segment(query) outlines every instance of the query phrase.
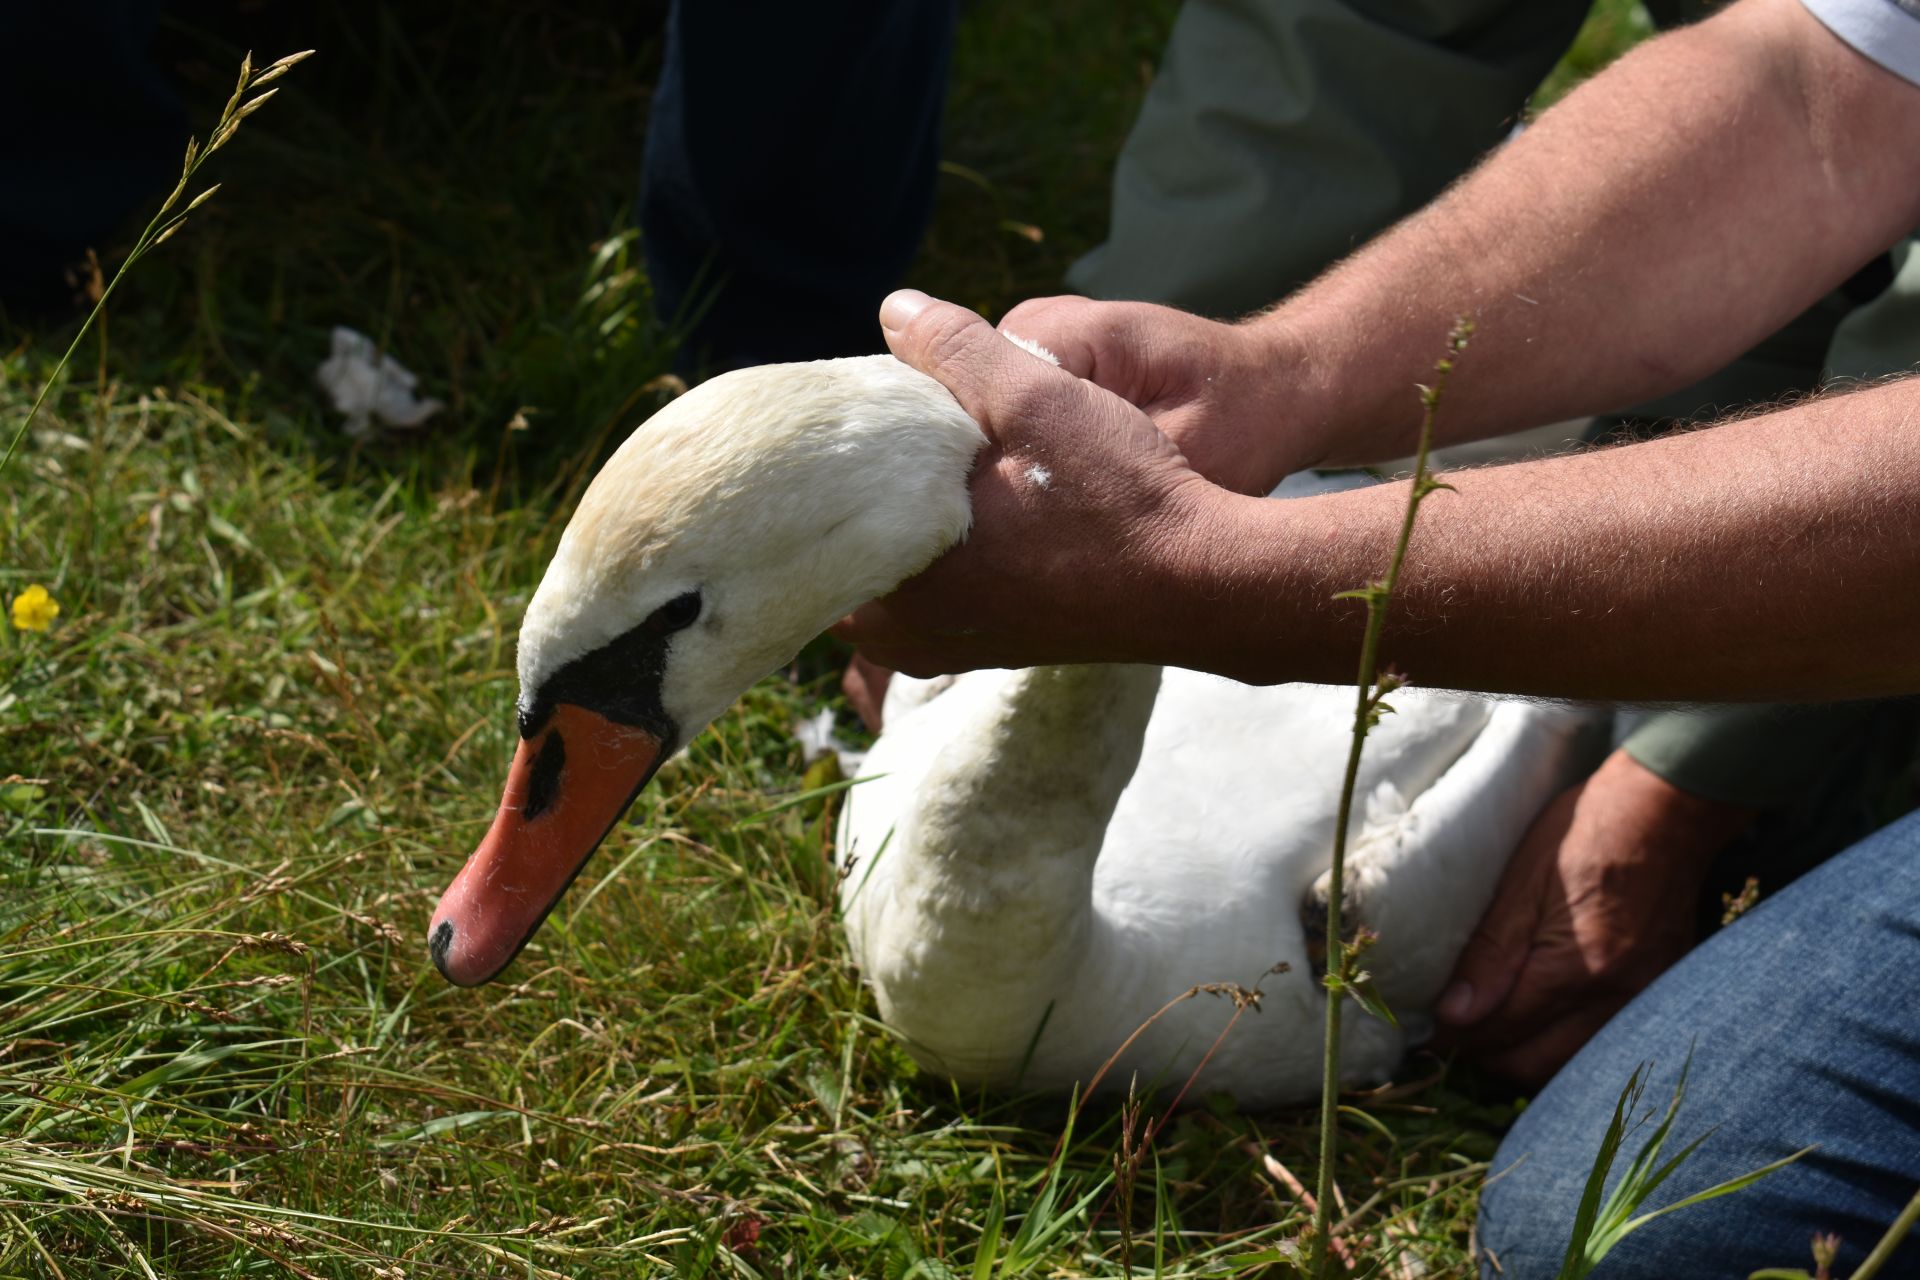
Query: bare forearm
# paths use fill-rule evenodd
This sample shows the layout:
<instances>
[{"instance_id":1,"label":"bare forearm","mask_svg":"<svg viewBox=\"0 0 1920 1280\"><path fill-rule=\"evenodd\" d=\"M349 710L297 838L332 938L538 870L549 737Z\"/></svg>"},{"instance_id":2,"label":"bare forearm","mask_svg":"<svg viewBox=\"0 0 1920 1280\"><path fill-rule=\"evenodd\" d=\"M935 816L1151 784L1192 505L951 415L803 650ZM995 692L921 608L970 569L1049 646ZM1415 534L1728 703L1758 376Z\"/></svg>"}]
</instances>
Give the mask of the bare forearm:
<instances>
[{"instance_id":1,"label":"bare forearm","mask_svg":"<svg viewBox=\"0 0 1920 1280\"><path fill-rule=\"evenodd\" d=\"M1445 476L1459 491L1437 493L1425 504L1390 618L1384 657L1427 685L1598 699L1709 700L1832 698L1920 689L1920 596L1911 586L1920 576L1920 379L1906 381L1643 445ZM1381 576L1405 504L1404 484L1291 502L1222 496L1197 529L1156 659L1257 681L1350 679L1361 625L1361 606L1332 596Z\"/></svg>"},{"instance_id":2,"label":"bare forearm","mask_svg":"<svg viewBox=\"0 0 1920 1280\"><path fill-rule=\"evenodd\" d=\"M1479 324L1472 355L1455 380L1442 430L1451 439L1492 435L1548 421L1616 409L1680 387L1717 368L1806 307L1920 220L1920 189L1910 161L1920 144L1920 93L1847 49L1792 0L1746 0L1705 23L1649 43L1571 96L1431 207L1387 234L1276 311L1252 323L1290 366L1286 403L1268 406L1278 420L1317 439L1324 462L1370 461L1408 453L1419 410L1410 386L1422 380L1455 317L1472 314Z\"/></svg>"}]
</instances>

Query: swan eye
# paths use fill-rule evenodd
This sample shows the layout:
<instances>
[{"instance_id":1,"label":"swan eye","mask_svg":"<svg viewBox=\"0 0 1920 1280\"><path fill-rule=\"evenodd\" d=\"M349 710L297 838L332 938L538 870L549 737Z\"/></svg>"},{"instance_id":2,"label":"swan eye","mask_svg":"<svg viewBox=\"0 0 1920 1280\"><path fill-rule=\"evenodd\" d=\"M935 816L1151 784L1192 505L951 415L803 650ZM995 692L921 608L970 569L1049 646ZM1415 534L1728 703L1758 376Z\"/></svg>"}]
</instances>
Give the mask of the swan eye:
<instances>
[{"instance_id":1,"label":"swan eye","mask_svg":"<svg viewBox=\"0 0 1920 1280\"><path fill-rule=\"evenodd\" d=\"M655 610L648 620L650 628L663 632L677 631L690 625L699 617L702 607L702 599L699 591L691 591L673 598Z\"/></svg>"}]
</instances>

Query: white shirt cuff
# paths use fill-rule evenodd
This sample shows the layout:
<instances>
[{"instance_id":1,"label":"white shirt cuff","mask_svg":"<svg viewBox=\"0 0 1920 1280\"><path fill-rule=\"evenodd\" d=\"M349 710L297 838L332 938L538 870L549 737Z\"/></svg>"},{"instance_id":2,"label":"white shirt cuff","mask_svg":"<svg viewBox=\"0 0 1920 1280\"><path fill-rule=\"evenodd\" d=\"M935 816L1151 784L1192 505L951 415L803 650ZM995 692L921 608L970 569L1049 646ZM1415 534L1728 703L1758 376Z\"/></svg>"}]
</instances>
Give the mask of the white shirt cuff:
<instances>
[{"instance_id":1,"label":"white shirt cuff","mask_svg":"<svg viewBox=\"0 0 1920 1280\"><path fill-rule=\"evenodd\" d=\"M1920 86L1920 0L1801 0L1803 6L1835 35L1864 56L1910 82Z\"/></svg>"}]
</instances>

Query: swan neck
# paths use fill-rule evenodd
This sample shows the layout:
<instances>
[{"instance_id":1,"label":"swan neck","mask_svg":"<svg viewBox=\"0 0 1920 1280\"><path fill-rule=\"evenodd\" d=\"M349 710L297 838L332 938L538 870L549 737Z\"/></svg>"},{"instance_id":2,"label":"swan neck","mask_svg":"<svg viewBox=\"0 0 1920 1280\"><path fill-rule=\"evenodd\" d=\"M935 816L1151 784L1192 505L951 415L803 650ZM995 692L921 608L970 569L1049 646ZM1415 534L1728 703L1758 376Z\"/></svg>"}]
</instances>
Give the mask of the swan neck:
<instances>
[{"instance_id":1,"label":"swan neck","mask_svg":"<svg viewBox=\"0 0 1920 1280\"><path fill-rule=\"evenodd\" d=\"M1148 666L1086 665L1034 668L1014 673L982 709L978 721L959 733L929 772L921 852L928 856L998 863L1068 861L1083 865L1089 876L1117 801L1135 771L1160 680L1161 668Z\"/></svg>"},{"instance_id":2,"label":"swan neck","mask_svg":"<svg viewBox=\"0 0 1920 1280\"><path fill-rule=\"evenodd\" d=\"M908 1032L916 1057L959 1079L1013 1079L1058 1000L1074 991L1096 938L1093 893L1096 866L1116 804L1137 766L1160 677L1158 667L1046 667L982 675L939 696L966 699L963 714L940 722L944 737L890 843L874 856L882 881L854 891L848 926L888 1021Z\"/></svg>"}]
</instances>

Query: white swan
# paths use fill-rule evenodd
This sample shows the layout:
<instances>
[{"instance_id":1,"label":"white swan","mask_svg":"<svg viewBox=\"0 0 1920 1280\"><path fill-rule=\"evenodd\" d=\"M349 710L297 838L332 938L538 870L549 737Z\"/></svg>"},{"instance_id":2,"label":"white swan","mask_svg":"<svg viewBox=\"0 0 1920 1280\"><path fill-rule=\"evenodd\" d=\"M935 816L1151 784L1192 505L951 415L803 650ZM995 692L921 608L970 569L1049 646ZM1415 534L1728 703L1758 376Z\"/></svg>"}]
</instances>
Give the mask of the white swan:
<instances>
[{"instance_id":1,"label":"white swan","mask_svg":"<svg viewBox=\"0 0 1920 1280\"><path fill-rule=\"evenodd\" d=\"M1057 1086L1085 1080L1159 1005L1195 983L1253 983L1278 961L1291 968L1265 979L1262 1011L1242 1017L1198 1082L1256 1104L1302 1099L1315 1089L1322 994L1310 966L1299 908L1324 870L1352 694L1308 685L1259 690L1188 672L1132 667L1071 667L965 675L936 697L928 684L903 684L842 820L843 904L851 945L885 1015L921 1061L960 1080ZM916 573L963 536L970 517L966 478L983 436L941 386L887 356L736 371L688 393L638 428L589 487L524 618L519 651L521 739L494 824L443 897L428 931L433 960L457 984L484 982L503 970L661 761L837 617ZM1540 806L1575 770L1580 715L1554 708L1404 692L1369 748L1360 794L1367 798L1350 891L1358 919L1381 934L1368 965L1405 1024L1428 1011L1512 847ZM1231 1014L1222 1001L1181 1003L1133 1044L1121 1071L1185 1080ZM1347 1047L1350 1078L1377 1077L1399 1058L1402 1035L1385 1024L1355 1016Z\"/></svg>"}]
</instances>

